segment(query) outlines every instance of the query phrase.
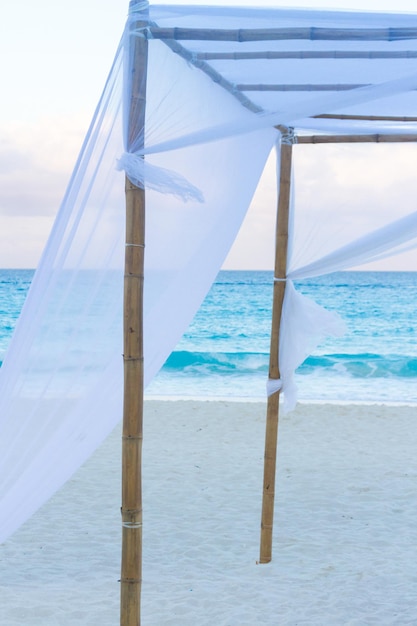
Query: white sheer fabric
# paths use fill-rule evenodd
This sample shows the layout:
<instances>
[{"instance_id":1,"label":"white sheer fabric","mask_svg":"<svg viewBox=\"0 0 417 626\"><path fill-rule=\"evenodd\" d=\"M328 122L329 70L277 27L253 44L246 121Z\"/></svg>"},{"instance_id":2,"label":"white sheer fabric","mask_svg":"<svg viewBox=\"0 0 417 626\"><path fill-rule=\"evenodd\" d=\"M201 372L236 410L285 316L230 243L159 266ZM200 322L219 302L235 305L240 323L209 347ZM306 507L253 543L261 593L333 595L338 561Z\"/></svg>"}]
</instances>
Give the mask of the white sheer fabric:
<instances>
[{"instance_id":1,"label":"white sheer fabric","mask_svg":"<svg viewBox=\"0 0 417 626\"><path fill-rule=\"evenodd\" d=\"M332 251L304 265L299 265L307 260L312 251L305 247L305 241L298 242L298 247L294 241L294 218L297 213L296 203L292 194L289 253L287 280L282 314L279 352L280 370L280 381L268 380L266 393L270 395L279 391L283 391L284 403L283 408L286 413L295 407L297 399L297 391L294 379L295 371L301 364L327 336L342 336L346 330L345 323L339 315L322 307L295 289L293 281L349 269L417 247L417 211L397 219L358 237L353 236L353 232L360 232L361 227L370 227L372 219L350 231L350 240L342 245L337 244L340 238L334 238ZM321 225L320 231L315 231L315 236L318 241L318 249L325 244L332 230ZM350 210L348 205L344 211L338 211L338 218L343 222ZM277 148L279 162L280 141ZM294 188L294 172L291 180Z\"/></svg>"},{"instance_id":2,"label":"white sheer fabric","mask_svg":"<svg viewBox=\"0 0 417 626\"><path fill-rule=\"evenodd\" d=\"M309 116L340 111L358 114L406 115L417 109L417 16L210 7L150 6L143 2L132 4L125 33L26 302L0 374L0 540L4 540L64 483L119 421L122 410L122 309L124 232L124 169L135 183L145 186L147 207L145 285L145 378L148 383L164 362L186 328L213 281L237 233L277 135L276 123L325 132L349 132L347 122L315 120ZM292 372L333 320L326 312L320 323L318 306L296 293L289 281L285 300L281 357L285 396L291 400ZM321 273L348 266L375 253L384 254L392 244L395 229L395 246L405 245L409 235L415 237L414 217L372 235L368 224L362 232L371 239L344 243L347 247L324 259L314 258L314 271ZM146 82L146 114L144 124L127 128L130 86L126 80L130 46L139 38L146 39L148 48L147 72L138 78ZM248 32L270 28L287 29L285 38L270 40L245 38ZM417 128L414 122L401 125L380 121L378 132L409 132ZM309 262L290 263L289 279L310 275ZM182 29L218 30L217 39L198 38ZM369 132L370 122L355 122L355 132ZM343 36L324 38L325 29L337 29ZM369 28L368 37L358 37L358 29ZM297 201L295 197L294 224L297 229ZM228 41L224 31L236 33ZM293 258L299 258L296 241ZM272 83L258 88L260 82Z\"/></svg>"}]
</instances>

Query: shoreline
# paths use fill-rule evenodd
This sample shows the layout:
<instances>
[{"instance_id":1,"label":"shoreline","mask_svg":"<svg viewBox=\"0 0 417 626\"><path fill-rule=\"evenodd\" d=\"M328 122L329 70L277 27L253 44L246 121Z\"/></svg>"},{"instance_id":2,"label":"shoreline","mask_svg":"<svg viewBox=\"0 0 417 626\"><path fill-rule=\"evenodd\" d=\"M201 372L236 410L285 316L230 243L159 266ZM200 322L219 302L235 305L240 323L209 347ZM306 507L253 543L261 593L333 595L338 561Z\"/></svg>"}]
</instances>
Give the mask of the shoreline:
<instances>
[{"instance_id":1,"label":"shoreline","mask_svg":"<svg viewBox=\"0 0 417 626\"><path fill-rule=\"evenodd\" d=\"M359 624L389 626L414 623L417 610L415 587L415 560L417 500L417 406L300 404L280 420L276 486L273 559L268 565L257 565L262 487L265 401L157 400L145 398L143 469L144 516L142 613L144 626L278 626L322 626L326 624ZM10 626L113 626L118 623L120 562L120 424L66 485L0 548L0 623Z\"/></svg>"},{"instance_id":2,"label":"shoreline","mask_svg":"<svg viewBox=\"0 0 417 626\"><path fill-rule=\"evenodd\" d=\"M199 396L176 395L149 395L145 393L144 397L145 401L168 402L186 401L201 402L221 402L254 403L267 404L267 398L248 396L216 396L212 395L208 396L198 395ZM390 407L403 406L413 408L417 408L417 399L415 402L407 401L366 400L336 400L326 399L322 400L314 399L303 399L297 401L297 406L319 405L344 406L386 406Z\"/></svg>"}]
</instances>

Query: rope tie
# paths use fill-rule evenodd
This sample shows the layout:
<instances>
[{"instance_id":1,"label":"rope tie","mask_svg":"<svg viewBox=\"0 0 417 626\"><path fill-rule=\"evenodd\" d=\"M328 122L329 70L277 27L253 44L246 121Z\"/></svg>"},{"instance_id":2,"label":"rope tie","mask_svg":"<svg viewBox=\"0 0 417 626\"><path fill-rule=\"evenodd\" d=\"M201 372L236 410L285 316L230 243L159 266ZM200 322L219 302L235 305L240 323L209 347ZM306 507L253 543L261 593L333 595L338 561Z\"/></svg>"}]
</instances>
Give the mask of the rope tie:
<instances>
[{"instance_id":1,"label":"rope tie","mask_svg":"<svg viewBox=\"0 0 417 626\"><path fill-rule=\"evenodd\" d=\"M122 522L122 527L132 529L137 529L142 527L143 526L142 522Z\"/></svg>"},{"instance_id":2,"label":"rope tie","mask_svg":"<svg viewBox=\"0 0 417 626\"><path fill-rule=\"evenodd\" d=\"M284 129L284 127L280 127L281 137L281 144L290 145L297 143L297 138L293 127L289 127Z\"/></svg>"},{"instance_id":3,"label":"rope tie","mask_svg":"<svg viewBox=\"0 0 417 626\"><path fill-rule=\"evenodd\" d=\"M288 127L284 125L278 125L274 127L279 131L281 136L280 141L281 144L291 145L297 142L297 137L293 127Z\"/></svg>"}]
</instances>

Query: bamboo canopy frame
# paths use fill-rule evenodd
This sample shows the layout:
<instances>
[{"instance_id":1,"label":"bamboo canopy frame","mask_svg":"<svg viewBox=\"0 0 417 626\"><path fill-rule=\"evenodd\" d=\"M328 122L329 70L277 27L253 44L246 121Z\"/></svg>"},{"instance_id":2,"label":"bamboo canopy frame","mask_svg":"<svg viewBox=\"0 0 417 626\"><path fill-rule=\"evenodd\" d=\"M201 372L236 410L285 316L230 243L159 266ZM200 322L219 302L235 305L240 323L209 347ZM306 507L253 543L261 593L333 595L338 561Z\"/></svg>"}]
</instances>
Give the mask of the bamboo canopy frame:
<instances>
[{"instance_id":1,"label":"bamboo canopy frame","mask_svg":"<svg viewBox=\"0 0 417 626\"><path fill-rule=\"evenodd\" d=\"M143 408L143 361L142 308L145 207L145 192L126 180L127 214L124 333L125 388L123 439L123 501L122 510L123 524L121 626L138 626L140 622L140 601L142 516L140 492L141 488L141 455ZM417 28L374 28L352 29L309 28L249 29L159 28L156 24L148 24L148 38L160 40L174 52L202 71L247 109L253 112L261 112L260 107L241 92L272 91L335 91L355 89L365 85L347 83L233 84L207 61L226 59L286 59L359 58L374 59L417 58L417 51L381 50L368 51L354 50L293 51L207 52L193 53L178 41L200 41L255 42L296 40L345 41L369 41L380 42L417 39ZM276 230L275 264L269 378L276 381L280 379L279 349L281 317L286 288L291 181L291 169L293 144L344 143L417 142L417 132L410 132L406 124L417 122L417 118L412 116L350 115L324 113L312 117L327 120L346 120L384 123L389 121L404 125L404 130L389 134L374 133L336 134L328 131L313 134L286 127L278 127L282 135L279 189ZM269 396L267 406L260 550L260 563L271 562L272 552L275 480L278 434L280 390ZM147 39L135 37L132 54L137 75L146 75ZM141 99L143 103L141 115L144 124L145 94L132 91L132 100ZM140 79L133 83L139 90Z\"/></svg>"}]
</instances>

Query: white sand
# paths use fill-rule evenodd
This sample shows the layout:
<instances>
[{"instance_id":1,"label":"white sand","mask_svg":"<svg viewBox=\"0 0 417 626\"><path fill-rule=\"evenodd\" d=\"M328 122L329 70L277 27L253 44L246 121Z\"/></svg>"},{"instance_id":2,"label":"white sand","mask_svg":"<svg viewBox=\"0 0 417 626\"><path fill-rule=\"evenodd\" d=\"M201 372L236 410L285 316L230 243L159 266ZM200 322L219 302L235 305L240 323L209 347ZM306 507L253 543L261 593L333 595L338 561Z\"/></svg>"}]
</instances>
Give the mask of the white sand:
<instances>
[{"instance_id":1,"label":"white sand","mask_svg":"<svg viewBox=\"0 0 417 626\"><path fill-rule=\"evenodd\" d=\"M144 460L144 558L142 602L143 626L399 625L417 624L417 407L303 405L280 421L279 449L273 563L257 566L261 499L265 408L264 403L175 401L147 401ZM120 504L119 500L120 434L118 428L102 447L65 487L0 549L0 626L117 626L119 618Z\"/></svg>"}]
</instances>

